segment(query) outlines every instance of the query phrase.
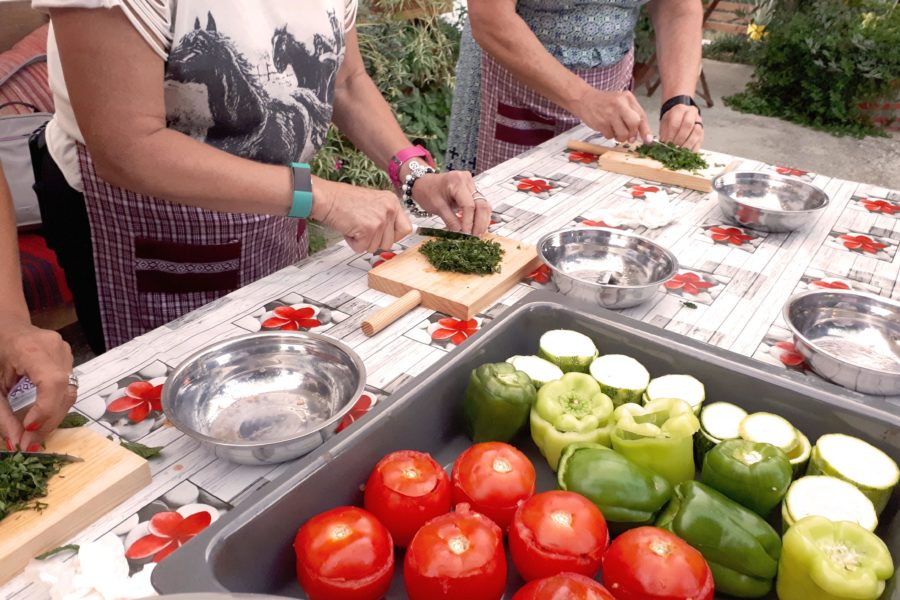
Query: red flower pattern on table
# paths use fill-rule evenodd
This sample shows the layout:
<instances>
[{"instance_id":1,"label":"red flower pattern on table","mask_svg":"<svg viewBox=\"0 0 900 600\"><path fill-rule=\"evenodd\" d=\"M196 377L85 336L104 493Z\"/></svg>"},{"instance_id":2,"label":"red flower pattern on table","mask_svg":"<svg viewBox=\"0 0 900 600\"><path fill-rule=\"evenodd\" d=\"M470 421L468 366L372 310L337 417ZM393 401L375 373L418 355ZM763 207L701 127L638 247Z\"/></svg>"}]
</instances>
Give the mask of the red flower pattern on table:
<instances>
[{"instance_id":1,"label":"red flower pattern on table","mask_svg":"<svg viewBox=\"0 0 900 600\"><path fill-rule=\"evenodd\" d=\"M740 229L733 227L726 227L714 226L707 229L712 240L718 243L726 243L739 246L756 238L755 235L745 233Z\"/></svg>"},{"instance_id":2,"label":"red flower pattern on table","mask_svg":"<svg viewBox=\"0 0 900 600\"><path fill-rule=\"evenodd\" d=\"M587 227L600 227L607 228L618 229L620 228L607 224L605 221L601 220L584 219L578 224Z\"/></svg>"},{"instance_id":3,"label":"red flower pattern on table","mask_svg":"<svg viewBox=\"0 0 900 600\"><path fill-rule=\"evenodd\" d=\"M458 345L462 344L466 339L477 332L479 328L478 323L474 318L466 321L450 317L438 320L439 327L431 333L432 340L442 340L449 339L453 344Z\"/></svg>"},{"instance_id":4,"label":"red flower pattern on table","mask_svg":"<svg viewBox=\"0 0 900 600\"><path fill-rule=\"evenodd\" d=\"M866 209L870 212L875 212L889 215L900 214L900 204L895 204L885 200L875 199L863 199L861 202Z\"/></svg>"},{"instance_id":5,"label":"red flower pattern on table","mask_svg":"<svg viewBox=\"0 0 900 600\"><path fill-rule=\"evenodd\" d=\"M542 179L532 179L525 178L517 180L517 190L538 194L550 191L555 186Z\"/></svg>"},{"instance_id":6,"label":"red flower pattern on table","mask_svg":"<svg viewBox=\"0 0 900 600\"><path fill-rule=\"evenodd\" d=\"M631 188L631 194L633 198L644 199L646 193L655 193L660 191L659 187L653 186L644 186L636 185Z\"/></svg>"},{"instance_id":7,"label":"red flower pattern on table","mask_svg":"<svg viewBox=\"0 0 900 600\"><path fill-rule=\"evenodd\" d=\"M845 234L840 236L844 246L848 249L854 251L876 254L881 250L887 247L887 245L876 241L869 237L864 235L855 235Z\"/></svg>"},{"instance_id":8,"label":"red flower pattern on table","mask_svg":"<svg viewBox=\"0 0 900 600\"><path fill-rule=\"evenodd\" d=\"M373 400L371 396L363 394L348 414L344 416L336 430L338 433L359 419L368 412L373 405Z\"/></svg>"},{"instance_id":9,"label":"red flower pattern on table","mask_svg":"<svg viewBox=\"0 0 900 600\"><path fill-rule=\"evenodd\" d=\"M772 352L786 367L797 368L805 366L805 360L802 354L796 348L792 342L788 341L781 341L776 343L772 347Z\"/></svg>"},{"instance_id":10,"label":"red flower pattern on table","mask_svg":"<svg viewBox=\"0 0 900 600\"><path fill-rule=\"evenodd\" d=\"M396 257L396 253L389 251L385 251L376 255L377 259L373 265L373 268L378 266Z\"/></svg>"},{"instance_id":11,"label":"red flower pattern on table","mask_svg":"<svg viewBox=\"0 0 900 600\"><path fill-rule=\"evenodd\" d=\"M197 512L185 518L179 512L159 512L152 517L149 523L149 534L138 539L126 550L126 557L135 560L145 559L152 556L152 561L158 563L207 527L212 521L212 517L208 511Z\"/></svg>"},{"instance_id":12,"label":"red flower pattern on table","mask_svg":"<svg viewBox=\"0 0 900 600\"><path fill-rule=\"evenodd\" d=\"M817 280L812 282L812 285L822 288L829 289L839 289L848 290L852 288L849 285L841 281L836 280L832 281L822 280Z\"/></svg>"},{"instance_id":13,"label":"red flower pattern on table","mask_svg":"<svg viewBox=\"0 0 900 600\"><path fill-rule=\"evenodd\" d=\"M277 329L294 331L301 330L308 330L320 326L321 322L314 318L316 312L313 307L304 307L297 309L290 306L280 306L273 310L274 316L262 322L262 327L268 329Z\"/></svg>"},{"instance_id":14,"label":"red flower pattern on table","mask_svg":"<svg viewBox=\"0 0 900 600\"><path fill-rule=\"evenodd\" d=\"M128 419L133 423L143 422L151 412L162 412L161 401L162 384L155 386L146 381L139 381L129 384L126 388L124 396L112 401L107 407L108 412L119 413L128 412Z\"/></svg>"},{"instance_id":15,"label":"red flower pattern on table","mask_svg":"<svg viewBox=\"0 0 900 600\"><path fill-rule=\"evenodd\" d=\"M545 284L549 282L551 278L551 272L549 266L545 264L543 264L526 276L525 280L530 280L540 284Z\"/></svg>"},{"instance_id":16,"label":"red flower pattern on table","mask_svg":"<svg viewBox=\"0 0 900 600\"><path fill-rule=\"evenodd\" d=\"M676 275L664 284L665 289L674 291L679 290L685 293L693 295L698 295L704 291L715 286L717 284L705 280L695 273L691 272L684 272Z\"/></svg>"},{"instance_id":17,"label":"red flower pattern on table","mask_svg":"<svg viewBox=\"0 0 900 600\"><path fill-rule=\"evenodd\" d=\"M591 153L578 151L573 151L568 154L568 160L571 162L576 162L585 164L589 164L597 162L597 156Z\"/></svg>"},{"instance_id":18,"label":"red flower pattern on table","mask_svg":"<svg viewBox=\"0 0 900 600\"><path fill-rule=\"evenodd\" d=\"M780 166L775 169L777 173L784 175L798 176L803 176L808 174L809 172L799 169Z\"/></svg>"}]
</instances>

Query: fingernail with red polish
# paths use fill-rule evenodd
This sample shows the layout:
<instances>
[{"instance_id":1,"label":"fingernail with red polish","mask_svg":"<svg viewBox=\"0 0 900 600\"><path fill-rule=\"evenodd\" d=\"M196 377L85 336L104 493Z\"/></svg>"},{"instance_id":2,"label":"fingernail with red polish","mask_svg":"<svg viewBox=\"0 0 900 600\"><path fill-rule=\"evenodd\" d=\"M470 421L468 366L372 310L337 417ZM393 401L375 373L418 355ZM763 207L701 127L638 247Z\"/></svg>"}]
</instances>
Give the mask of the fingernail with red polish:
<instances>
[{"instance_id":1,"label":"fingernail with red polish","mask_svg":"<svg viewBox=\"0 0 900 600\"><path fill-rule=\"evenodd\" d=\"M42 424L38 422L34 422L25 427L26 432L34 432L40 429Z\"/></svg>"},{"instance_id":2,"label":"fingernail with red polish","mask_svg":"<svg viewBox=\"0 0 900 600\"><path fill-rule=\"evenodd\" d=\"M36 443L33 443L28 446L27 451L28 452L38 452L41 448L40 444Z\"/></svg>"},{"instance_id":3,"label":"fingernail with red polish","mask_svg":"<svg viewBox=\"0 0 900 600\"><path fill-rule=\"evenodd\" d=\"M7 439L6 442L6 447L8 451L12 452L16 449L15 448L11 440Z\"/></svg>"}]
</instances>

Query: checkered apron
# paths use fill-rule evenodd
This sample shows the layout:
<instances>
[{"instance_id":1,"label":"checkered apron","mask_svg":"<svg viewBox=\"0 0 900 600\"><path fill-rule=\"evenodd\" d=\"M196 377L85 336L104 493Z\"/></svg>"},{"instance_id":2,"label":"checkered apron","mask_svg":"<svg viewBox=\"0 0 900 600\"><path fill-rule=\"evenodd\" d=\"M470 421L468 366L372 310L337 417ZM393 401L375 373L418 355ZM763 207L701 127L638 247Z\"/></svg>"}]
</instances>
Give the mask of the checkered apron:
<instances>
[{"instance_id":1,"label":"checkered apron","mask_svg":"<svg viewBox=\"0 0 900 600\"><path fill-rule=\"evenodd\" d=\"M497 63L487 52L482 52L482 78L481 83L482 97L477 145L476 171L480 173L516 156L572 128L581 122L578 118L523 84L513 74ZM570 69L594 88L606 91L626 90L632 88L633 49L619 62L610 66L591 69Z\"/></svg>"},{"instance_id":2,"label":"checkered apron","mask_svg":"<svg viewBox=\"0 0 900 600\"><path fill-rule=\"evenodd\" d=\"M110 185L97 175L87 150L80 145L79 154L85 201L90 222L99 301L104 335L108 349L122 344L145 332L165 324L242 286L268 275L305 257L308 245L306 222L284 217L223 213L185 206L138 194Z\"/></svg>"}]
</instances>

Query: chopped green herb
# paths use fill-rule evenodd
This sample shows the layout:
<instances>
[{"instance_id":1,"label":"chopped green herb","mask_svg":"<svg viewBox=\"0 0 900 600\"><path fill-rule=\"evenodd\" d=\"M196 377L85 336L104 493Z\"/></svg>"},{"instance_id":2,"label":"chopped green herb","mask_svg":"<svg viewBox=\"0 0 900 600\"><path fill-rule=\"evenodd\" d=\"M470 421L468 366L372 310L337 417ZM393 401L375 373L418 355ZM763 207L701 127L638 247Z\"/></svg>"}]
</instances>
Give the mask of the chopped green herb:
<instances>
[{"instance_id":1,"label":"chopped green herb","mask_svg":"<svg viewBox=\"0 0 900 600\"><path fill-rule=\"evenodd\" d=\"M696 309L697 305L695 303L688 301L682 301L681 303L684 307L692 309Z\"/></svg>"},{"instance_id":2,"label":"chopped green herb","mask_svg":"<svg viewBox=\"0 0 900 600\"><path fill-rule=\"evenodd\" d=\"M42 457L18 453L0 458L0 520L14 512L24 510L43 510L48 506L36 499L46 496L48 483L50 479L62 468L66 461L50 457Z\"/></svg>"},{"instance_id":3,"label":"chopped green herb","mask_svg":"<svg viewBox=\"0 0 900 600\"><path fill-rule=\"evenodd\" d=\"M447 271L471 274L490 274L500 271L500 264L504 251L498 243L477 238L451 239L436 238L427 241L418 250L425 256L433 267L440 271Z\"/></svg>"},{"instance_id":4,"label":"chopped green herb","mask_svg":"<svg viewBox=\"0 0 900 600\"><path fill-rule=\"evenodd\" d=\"M88 419L84 416L76 412L68 413L60 424L58 428L63 429L81 427L88 423Z\"/></svg>"},{"instance_id":5,"label":"chopped green herb","mask_svg":"<svg viewBox=\"0 0 900 600\"><path fill-rule=\"evenodd\" d=\"M707 168L708 164L700 154L667 142L652 142L654 143L641 145L634 149L637 154L659 161L665 167L672 170L684 170L694 172Z\"/></svg>"},{"instance_id":6,"label":"chopped green herb","mask_svg":"<svg viewBox=\"0 0 900 600\"><path fill-rule=\"evenodd\" d=\"M39 560L46 560L58 554L66 552L78 552L81 547L77 544L69 544L55 548L37 556L36 559Z\"/></svg>"},{"instance_id":7,"label":"chopped green herb","mask_svg":"<svg viewBox=\"0 0 900 600\"><path fill-rule=\"evenodd\" d=\"M145 459L151 459L160 455L163 447L151 447L135 442L130 442L125 440L121 440L120 445Z\"/></svg>"}]
</instances>

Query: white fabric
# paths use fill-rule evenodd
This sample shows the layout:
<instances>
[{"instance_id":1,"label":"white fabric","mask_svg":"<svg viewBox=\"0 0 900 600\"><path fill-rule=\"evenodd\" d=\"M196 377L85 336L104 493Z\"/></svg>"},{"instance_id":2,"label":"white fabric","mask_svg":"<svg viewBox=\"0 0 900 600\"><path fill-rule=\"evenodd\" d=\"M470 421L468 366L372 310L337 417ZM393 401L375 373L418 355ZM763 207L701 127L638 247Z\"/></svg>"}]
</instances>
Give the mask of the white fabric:
<instances>
[{"instance_id":1,"label":"white fabric","mask_svg":"<svg viewBox=\"0 0 900 600\"><path fill-rule=\"evenodd\" d=\"M683 210L676 207L670 200L666 191L661 190L657 192L644 192L644 199L626 203L611 209L602 210L592 215L592 219L600 220L614 227L625 227L634 229L641 226L651 229L661 228L677 220L683 214Z\"/></svg>"},{"instance_id":2,"label":"white fabric","mask_svg":"<svg viewBox=\"0 0 900 600\"><path fill-rule=\"evenodd\" d=\"M242 58L248 58L251 66L261 73L266 93L275 99L294 104L311 102L307 97L298 97L297 91L304 92L297 79L275 69L272 60L273 31L285 25L296 40L312 51L314 35L327 36L331 33L327 12L331 10L347 32L355 23L358 0L306 0L299 2L264 0L249 2L242 0L32 0L33 8L43 10L59 8L121 9L148 44L167 64L167 75L171 74L169 60L173 47L199 24L208 26L208 15L214 15L217 29L233 40ZM50 84L57 112L47 128L46 134L49 151L72 187L82 190L76 143L85 143L76 121L66 88L52 23L48 41L48 65ZM201 105L209 92L193 84L175 85L179 88L173 92L171 82L167 82L166 96L167 114L170 126L202 140L213 124L208 114L211 109ZM306 106L308 113L321 112L321 105ZM342 41L338 63L343 58ZM315 144L308 142L305 147L310 150ZM322 60L322 52L315 56Z\"/></svg>"}]
</instances>

